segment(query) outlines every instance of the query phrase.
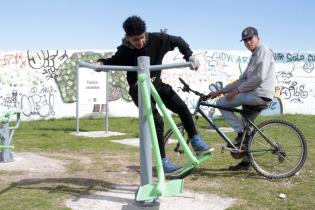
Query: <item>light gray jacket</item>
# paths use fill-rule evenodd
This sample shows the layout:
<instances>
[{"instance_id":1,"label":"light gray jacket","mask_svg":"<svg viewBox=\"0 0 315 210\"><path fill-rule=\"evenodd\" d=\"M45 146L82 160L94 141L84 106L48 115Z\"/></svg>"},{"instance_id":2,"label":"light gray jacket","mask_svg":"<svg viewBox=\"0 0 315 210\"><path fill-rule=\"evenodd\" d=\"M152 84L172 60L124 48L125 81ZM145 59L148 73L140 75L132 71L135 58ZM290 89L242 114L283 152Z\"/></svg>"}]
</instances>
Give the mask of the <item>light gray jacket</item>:
<instances>
[{"instance_id":1,"label":"light gray jacket","mask_svg":"<svg viewBox=\"0 0 315 210\"><path fill-rule=\"evenodd\" d=\"M222 89L224 94L237 87L241 93L244 92L249 92L260 97L265 97L271 99L273 99L275 92L276 79L275 70L275 63L272 50L266 46L260 43L252 54L250 61L247 67L243 73L239 78L239 79L229 84Z\"/></svg>"}]
</instances>

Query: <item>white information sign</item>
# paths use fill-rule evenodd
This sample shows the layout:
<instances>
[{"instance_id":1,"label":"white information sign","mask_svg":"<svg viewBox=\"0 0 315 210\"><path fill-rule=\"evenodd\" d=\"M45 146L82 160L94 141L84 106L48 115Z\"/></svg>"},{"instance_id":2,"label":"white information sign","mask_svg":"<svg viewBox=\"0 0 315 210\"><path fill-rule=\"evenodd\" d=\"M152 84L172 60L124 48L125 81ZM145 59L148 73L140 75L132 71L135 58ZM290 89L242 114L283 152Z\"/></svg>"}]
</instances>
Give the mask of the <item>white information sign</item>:
<instances>
[{"instance_id":1,"label":"white information sign","mask_svg":"<svg viewBox=\"0 0 315 210\"><path fill-rule=\"evenodd\" d=\"M106 89L106 75L107 77L106 72L96 72L92 69L84 68L80 68L79 77L79 103L82 104L106 104L106 94L107 96Z\"/></svg>"}]
</instances>

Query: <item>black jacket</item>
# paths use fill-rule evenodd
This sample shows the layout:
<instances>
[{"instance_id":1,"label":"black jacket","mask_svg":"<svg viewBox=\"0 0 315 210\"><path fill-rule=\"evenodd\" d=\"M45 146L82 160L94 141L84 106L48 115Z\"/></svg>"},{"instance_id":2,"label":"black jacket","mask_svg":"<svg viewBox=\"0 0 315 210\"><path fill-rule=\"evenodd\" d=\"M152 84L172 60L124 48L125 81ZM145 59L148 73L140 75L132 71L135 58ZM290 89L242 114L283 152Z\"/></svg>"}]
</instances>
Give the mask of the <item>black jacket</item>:
<instances>
[{"instance_id":1,"label":"black jacket","mask_svg":"<svg viewBox=\"0 0 315 210\"><path fill-rule=\"evenodd\" d=\"M192 52L188 45L181 37L173 36L163 33L147 33L147 41L142 49L133 49L124 44L120 45L117 49L116 53L110 58L106 59L101 59L97 60L104 63L104 65L109 65L132 66L137 66L137 57L142 56L150 56L150 65L157 65L162 64L162 60L164 56L168 51L172 51L174 48L178 47L179 51L184 55L184 58L187 62L192 53ZM137 81L137 72L127 72L127 80L130 86L134 85ZM161 74L161 71L150 71L151 78L154 77L160 78Z\"/></svg>"}]
</instances>

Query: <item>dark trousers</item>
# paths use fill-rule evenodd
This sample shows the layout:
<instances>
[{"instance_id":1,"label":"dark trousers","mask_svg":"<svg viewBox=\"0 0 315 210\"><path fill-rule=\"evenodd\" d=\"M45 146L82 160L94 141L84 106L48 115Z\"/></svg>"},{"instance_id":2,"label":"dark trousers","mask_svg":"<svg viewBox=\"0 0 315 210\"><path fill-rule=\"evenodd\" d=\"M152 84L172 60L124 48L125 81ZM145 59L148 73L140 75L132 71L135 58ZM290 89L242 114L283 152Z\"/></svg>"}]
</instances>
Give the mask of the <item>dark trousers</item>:
<instances>
[{"instance_id":1,"label":"dark trousers","mask_svg":"<svg viewBox=\"0 0 315 210\"><path fill-rule=\"evenodd\" d=\"M174 113L178 114L188 135L190 138L197 133L192 116L189 110L184 102L172 88L170 85L166 84L159 80L158 82L154 82L154 85L157 91L166 107ZM159 113L155 102L151 96L151 103L153 116L155 124L161 157L163 158L166 156L165 151L163 139L164 131L164 124L163 119ZM136 106L138 106L138 85L134 85L129 88L129 93L132 99Z\"/></svg>"}]
</instances>

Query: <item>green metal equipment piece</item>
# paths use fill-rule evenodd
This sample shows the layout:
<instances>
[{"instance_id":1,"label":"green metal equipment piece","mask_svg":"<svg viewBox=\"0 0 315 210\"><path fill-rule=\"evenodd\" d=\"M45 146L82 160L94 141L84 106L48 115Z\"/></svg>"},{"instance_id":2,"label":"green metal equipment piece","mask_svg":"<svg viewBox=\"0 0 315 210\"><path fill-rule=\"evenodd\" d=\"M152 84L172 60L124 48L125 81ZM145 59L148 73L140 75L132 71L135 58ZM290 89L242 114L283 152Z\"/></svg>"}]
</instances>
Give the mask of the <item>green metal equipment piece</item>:
<instances>
[{"instance_id":1,"label":"green metal equipment piece","mask_svg":"<svg viewBox=\"0 0 315 210\"><path fill-rule=\"evenodd\" d=\"M160 154L154 121L153 118L151 104L151 98L147 91L146 74L139 74L138 79L138 83L140 87L141 96L143 97L145 111L149 127L149 130L151 138L154 158L156 163L156 167L158 179L156 184L147 184L139 187L136 197L136 201L143 201L156 199L160 196L174 196L179 194L183 192L183 186L184 184L183 179L177 179L166 181L161 159ZM211 152L198 157L194 156L190 150L180 132L177 128L175 123L170 115L152 83L151 82L150 90L153 98L162 112L164 117L171 128L174 131L175 135L188 158L191 161L184 166L179 172L179 174L186 173L194 169L198 165L212 156Z\"/></svg>"}]
</instances>

